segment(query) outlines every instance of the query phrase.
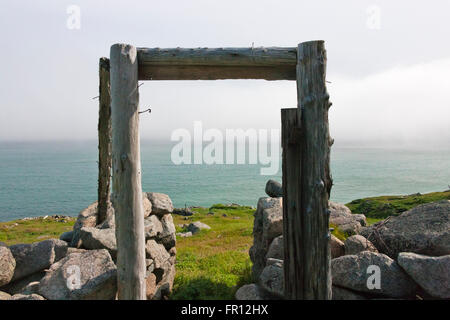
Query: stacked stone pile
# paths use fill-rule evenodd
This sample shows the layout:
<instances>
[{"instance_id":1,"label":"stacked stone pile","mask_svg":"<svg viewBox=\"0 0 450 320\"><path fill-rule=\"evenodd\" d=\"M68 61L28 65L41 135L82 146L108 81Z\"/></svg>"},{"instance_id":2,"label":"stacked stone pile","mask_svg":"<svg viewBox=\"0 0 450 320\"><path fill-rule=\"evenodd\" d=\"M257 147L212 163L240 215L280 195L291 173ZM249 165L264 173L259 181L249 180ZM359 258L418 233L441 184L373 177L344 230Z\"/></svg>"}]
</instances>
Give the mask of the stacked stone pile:
<instances>
[{"instance_id":1,"label":"stacked stone pile","mask_svg":"<svg viewBox=\"0 0 450 320\"><path fill-rule=\"evenodd\" d=\"M354 214L344 205L330 202L330 222L342 232L349 235L344 242L332 236L330 240L331 256L332 289L333 300L382 299L450 299L450 201L447 200L418 206L396 217L392 217L367 227L365 215ZM284 291L284 276L283 269L284 251L282 230L283 222L281 185L271 180L266 187L266 193L271 196L259 199L255 215L253 235L255 240L249 252L253 265L252 273L255 283L243 286L236 293L236 299L243 300L283 299Z\"/></svg>"},{"instance_id":2,"label":"stacked stone pile","mask_svg":"<svg viewBox=\"0 0 450 320\"><path fill-rule=\"evenodd\" d=\"M10 299L15 300L90 300L97 299L106 300L115 299L117 294L117 272L115 263L117 255L114 209L110 203L108 207L107 219L100 224L97 224L97 203L95 202L80 212L72 231L64 233L57 239L52 239L30 244L19 244L8 247L0 242L0 300ZM175 275L176 245L175 228L172 217L173 207L171 199L167 195L159 193L143 193L143 202L145 214L146 265L147 299L166 299L171 292Z\"/></svg>"}]
</instances>

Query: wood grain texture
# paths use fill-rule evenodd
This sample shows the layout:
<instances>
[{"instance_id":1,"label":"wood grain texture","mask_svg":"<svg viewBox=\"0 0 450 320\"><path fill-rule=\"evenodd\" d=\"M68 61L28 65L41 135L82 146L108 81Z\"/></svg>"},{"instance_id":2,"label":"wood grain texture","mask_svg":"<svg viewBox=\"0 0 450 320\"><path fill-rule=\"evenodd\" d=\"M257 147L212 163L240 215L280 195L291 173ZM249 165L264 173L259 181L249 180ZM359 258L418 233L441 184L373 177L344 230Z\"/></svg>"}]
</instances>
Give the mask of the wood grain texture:
<instances>
[{"instance_id":1,"label":"wood grain texture","mask_svg":"<svg viewBox=\"0 0 450 320\"><path fill-rule=\"evenodd\" d=\"M144 213L142 201L141 174L138 107L139 103L138 84L138 71L137 52L135 47L123 44L116 44L111 47L110 55L111 75L112 146L113 192L111 197L115 211L117 247L118 249L117 260L118 298L122 300L142 300L146 299L145 267Z\"/></svg>"},{"instance_id":2,"label":"wood grain texture","mask_svg":"<svg viewBox=\"0 0 450 320\"><path fill-rule=\"evenodd\" d=\"M277 80L296 80L296 48L269 47L269 48L187 48L162 49L158 48L138 48L139 74L139 80L207 80L230 79L254 79Z\"/></svg>"},{"instance_id":3,"label":"wood grain texture","mask_svg":"<svg viewBox=\"0 0 450 320\"><path fill-rule=\"evenodd\" d=\"M283 198L283 231L284 253L284 275L285 283L284 285L286 298L299 299L303 298L302 291L299 289L299 295L291 296L292 291L296 292L293 287L302 285L303 277L303 256L302 235L303 223L300 211L301 195L301 158L302 154L300 137L301 131L301 116L300 109L296 108L292 109L281 109L281 115L282 137L282 176Z\"/></svg>"},{"instance_id":4,"label":"wood grain texture","mask_svg":"<svg viewBox=\"0 0 450 320\"><path fill-rule=\"evenodd\" d=\"M297 60L297 48L293 47L288 48L278 47L265 47L252 48L247 48L138 48L138 56L140 64L166 65L200 65L223 66L276 66L285 65L296 66Z\"/></svg>"},{"instance_id":5,"label":"wood grain texture","mask_svg":"<svg viewBox=\"0 0 450 320\"><path fill-rule=\"evenodd\" d=\"M111 108L110 85L110 68L109 59L102 57L99 62L99 110L98 133L98 147L99 153L98 170L98 209L97 224L101 223L106 219L108 206L110 199L110 192L111 170L112 163L111 146Z\"/></svg>"},{"instance_id":6,"label":"wood grain texture","mask_svg":"<svg viewBox=\"0 0 450 320\"><path fill-rule=\"evenodd\" d=\"M301 132L299 141L300 159L288 160L282 160L288 167L282 173L288 175L283 191L287 196L287 210L283 213L287 216L287 222L295 225L285 227L285 243L287 247L286 258L298 260L285 262L285 294L288 299L331 299L330 249L329 214L328 201L332 183L329 164L330 158L330 141L328 119L328 111L330 104L325 82L326 64L326 53L323 40L301 43L298 47L297 82L298 104ZM293 172L298 174L298 182L288 177ZM294 161L298 161L294 169L288 166ZM301 197L296 196L297 189ZM299 169L300 174L296 173Z\"/></svg>"},{"instance_id":7,"label":"wood grain texture","mask_svg":"<svg viewBox=\"0 0 450 320\"><path fill-rule=\"evenodd\" d=\"M139 67L139 80L214 80L237 79L250 79L275 80L296 80L296 75L295 68L287 67L252 67L226 66L161 66L145 65Z\"/></svg>"}]
</instances>

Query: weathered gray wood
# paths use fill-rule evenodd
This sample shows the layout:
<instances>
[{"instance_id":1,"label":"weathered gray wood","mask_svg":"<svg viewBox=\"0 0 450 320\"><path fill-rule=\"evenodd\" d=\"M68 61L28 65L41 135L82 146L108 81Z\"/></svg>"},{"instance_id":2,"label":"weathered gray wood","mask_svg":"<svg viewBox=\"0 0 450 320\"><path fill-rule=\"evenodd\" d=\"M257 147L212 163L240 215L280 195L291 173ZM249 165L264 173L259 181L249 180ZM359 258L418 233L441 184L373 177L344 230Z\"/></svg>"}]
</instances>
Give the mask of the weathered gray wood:
<instances>
[{"instance_id":1,"label":"weathered gray wood","mask_svg":"<svg viewBox=\"0 0 450 320\"><path fill-rule=\"evenodd\" d=\"M117 257L118 299L125 299L142 300L146 298L145 265L144 215L142 201L139 126L138 103L139 99L138 88L138 65L136 48L130 45L116 44L111 47L110 55L111 73L112 123L112 152L113 186L112 201L115 209L116 233L118 253Z\"/></svg>"},{"instance_id":2,"label":"weathered gray wood","mask_svg":"<svg viewBox=\"0 0 450 320\"><path fill-rule=\"evenodd\" d=\"M292 282L302 285L303 279L303 268L300 266L304 259L302 255L303 251L302 244L302 238L303 232L300 231L303 227L302 217L300 213L301 193L301 147L300 139L301 129L301 116L300 109L296 108L292 109L281 109L282 144L282 176L283 198L283 230L284 252L285 295L289 298L288 293L292 291L292 286L297 285ZM302 299L303 297L301 289L298 296L297 294L293 299Z\"/></svg>"},{"instance_id":3,"label":"weathered gray wood","mask_svg":"<svg viewBox=\"0 0 450 320\"><path fill-rule=\"evenodd\" d=\"M98 143L99 159L98 166L99 170L98 181L98 209L97 224L99 224L105 220L107 215L108 204L110 200L111 163L111 109L110 86L110 68L109 59L102 57L99 62L99 110L98 133Z\"/></svg>"},{"instance_id":4,"label":"weathered gray wood","mask_svg":"<svg viewBox=\"0 0 450 320\"><path fill-rule=\"evenodd\" d=\"M173 49L143 48L138 48L139 70L139 80L204 80L227 79L255 79L278 80L296 80L296 48L287 48L271 47L269 48L199 48L195 49L177 48Z\"/></svg>"},{"instance_id":5,"label":"weathered gray wood","mask_svg":"<svg viewBox=\"0 0 450 320\"><path fill-rule=\"evenodd\" d=\"M283 66L277 67L245 67L231 66L227 67L207 66L161 66L145 65L139 67L139 80L213 80L236 79L251 79L274 80L296 80L295 68Z\"/></svg>"},{"instance_id":6,"label":"weathered gray wood","mask_svg":"<svg viewBox=\"0 0 450 320\"><path fill-rule=\"evenodd\" d=\"M293 47L284 48L282 47L265 47L252 48L247 48L137 48L138 52L139 64L168 65L200 65L223 66L278 66L283 65L296 66L297 60L297 48Z\"/></svg>"},{"instance_id":7,"label":"weathered gray wood","mask_svg":"<svg viewBox=\"0 0 450 320\"><path fill-rule=\"evenodd\" d=\"M285 294L288 299L331 299L331 286L329 234L329 216L328 201L332 183L329 164L330 156L330 142L328 120L328 110L331 104L326 88L325 76L326 68L326 53L323 41L312 41L299 44L298 49L297 82L298 106L300 117L300 134L294 134L295 138L290 140L299 142L298 149L287 149L297 151L301 156L288 155L282 162L286 166L283 171L284 195L284 213L287 217L286 224L292 224L284 227L284 234L285 253L288 261L285 260ZM295 178L289 176L293 172L299 176Z\"/></svg>"},{"instance_id":8,"label":"weathered gray wood","mask_svg":"<svg viewBox=\"0 0 450 320\"><path fill-rule=\"evenodd\" d=\"M329 166L330 154L328 116L328 110L330 106L329 97L326 87L326 53L323 41L313 41L300 44L298 48L297 81L298 103L302 113L302 176L301 213L304 218L303 222L304 276L304 299L331 299L331 282L329 236L329 208L328 201L332 183Z\"/></svg>"}]
</instances>

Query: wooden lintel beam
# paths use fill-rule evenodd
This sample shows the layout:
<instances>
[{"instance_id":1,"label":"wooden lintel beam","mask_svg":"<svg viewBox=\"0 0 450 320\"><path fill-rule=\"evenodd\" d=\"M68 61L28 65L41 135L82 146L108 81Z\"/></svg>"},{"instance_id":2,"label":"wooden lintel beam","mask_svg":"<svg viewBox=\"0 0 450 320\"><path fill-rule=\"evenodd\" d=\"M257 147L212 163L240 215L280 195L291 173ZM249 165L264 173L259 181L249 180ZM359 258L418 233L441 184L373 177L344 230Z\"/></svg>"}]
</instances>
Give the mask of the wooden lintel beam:
<instances>
[{"instance_id":1,"label":"wooden lintel beam","mask_svg":"<svg viewBox=\"0 0 450 320\"><path fill-rule=\"evenodd\" d=\"M269 48L201 48L193 49L179 48L171 49L149 48L138 48L139 80L204 80L227 79L254 79L277 80L296 80L297 48L267 47Z\"/></svg>"}]
</instances>

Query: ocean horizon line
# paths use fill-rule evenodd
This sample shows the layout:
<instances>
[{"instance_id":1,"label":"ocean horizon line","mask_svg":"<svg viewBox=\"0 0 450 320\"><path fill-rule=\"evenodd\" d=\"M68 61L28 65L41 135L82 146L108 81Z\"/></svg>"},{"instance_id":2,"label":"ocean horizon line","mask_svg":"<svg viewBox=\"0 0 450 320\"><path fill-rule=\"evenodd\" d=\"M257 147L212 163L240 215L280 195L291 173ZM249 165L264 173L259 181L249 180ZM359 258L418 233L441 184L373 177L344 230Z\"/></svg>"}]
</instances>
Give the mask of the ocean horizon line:
<instances>
[{"instance_id":1,"label":"ocean horizon line","mask_svg":"<svg viewBox=\"0 0 450 320\"><path fill-rule=\"evenodd\" d=\"M401 140L392 140L388 142L382 141L360 140L336 140L331 148L376 148L399 149L420 149L424 150L431 149L439 149L450 150L450 140L445 140L438 140L417 142L415 141L405 142ZM8 139L0 139L0 144L17 144L50 143L85 143L87 144L98 143L97 139L94 138L90 139ZM170 140L170 138L165 139L159 138L141 138L141 143L152 143L171 144L175 145L178 142ZM250 144L247 140L245 143ZM204 144L208 144L208 142L204 142Z\"/></svg>"}]
</instances>

